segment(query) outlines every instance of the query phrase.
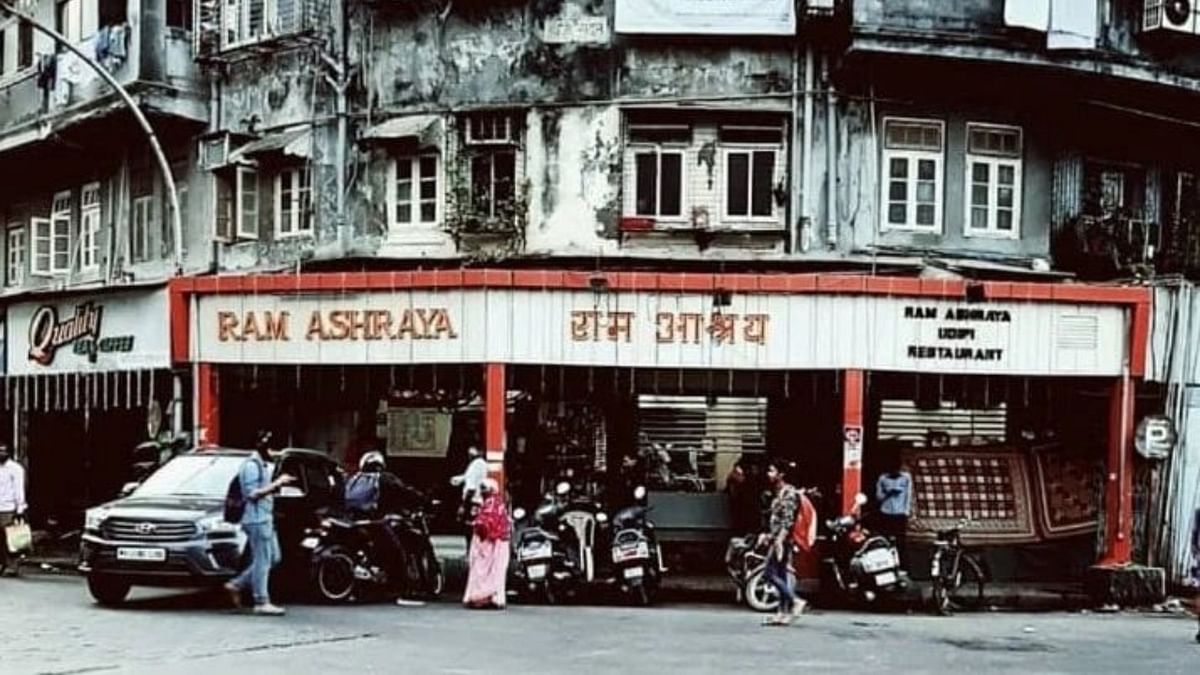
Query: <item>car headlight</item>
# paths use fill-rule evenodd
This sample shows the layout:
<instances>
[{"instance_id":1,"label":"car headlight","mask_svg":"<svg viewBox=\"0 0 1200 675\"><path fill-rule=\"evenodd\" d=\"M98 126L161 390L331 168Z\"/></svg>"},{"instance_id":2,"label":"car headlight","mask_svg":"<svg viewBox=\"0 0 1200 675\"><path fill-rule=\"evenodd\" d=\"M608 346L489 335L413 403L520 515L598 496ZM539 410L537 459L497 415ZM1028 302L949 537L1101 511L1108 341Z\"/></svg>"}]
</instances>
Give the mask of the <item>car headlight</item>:
<instances>
[{"instance_id":1,"label":"car headlight","mask_svg":"<svg viewBox=\"0 0 1200 675\"><path fill-rule=\"evenodd\" d=\"M199 520L197 525L200 532L209 534L216 533L235 533L239 531L240 525L231 523L224 520L223 516L212 516Z\"/></svg>"},{"instance_id":2,"label":"car headlight","mask_svg":"<svg viewBox=\"0 0 1200 675\"><path fill-rule=\"evenodd\" d=\"M85 530L94 532L99 530L103 522L108 515L108 508L98 508L88 509L85 513Z\"/></svg>"}]
</instances>

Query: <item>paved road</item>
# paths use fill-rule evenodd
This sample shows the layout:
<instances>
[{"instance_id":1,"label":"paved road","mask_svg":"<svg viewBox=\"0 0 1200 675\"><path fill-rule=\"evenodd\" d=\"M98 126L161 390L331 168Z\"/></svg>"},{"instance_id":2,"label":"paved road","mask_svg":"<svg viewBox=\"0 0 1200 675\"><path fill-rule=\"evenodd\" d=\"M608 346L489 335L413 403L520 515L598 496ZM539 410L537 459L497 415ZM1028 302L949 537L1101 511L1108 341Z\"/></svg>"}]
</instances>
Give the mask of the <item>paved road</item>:
<instances>
[{"instance_id":1,"label":"paved road","mask_svg":"<svg viewBox=\"0 0 1200 675\"><path fill-rule=\"evenodd\" d=\"M952 618L831 612L808 615L798 625L785 629L760 627L756 616L732 607L708 605L672 605L647 609L612 607L510 607L506 612L469 612L450 602L419 608L373 605L353 607L292 606L286 618L263 618L235 614L221 607L218 596L138 590L128 608L113 611L92 606L78 578L62 576L33 576L17 580L0 579L0 673L256 673L641 673L764 671L774 665L786 672L839 672L1190 673L1200 670L1200 645L1194 644L1195 621L1162 616L992 613Z\"/></svg>"}]
</instances>

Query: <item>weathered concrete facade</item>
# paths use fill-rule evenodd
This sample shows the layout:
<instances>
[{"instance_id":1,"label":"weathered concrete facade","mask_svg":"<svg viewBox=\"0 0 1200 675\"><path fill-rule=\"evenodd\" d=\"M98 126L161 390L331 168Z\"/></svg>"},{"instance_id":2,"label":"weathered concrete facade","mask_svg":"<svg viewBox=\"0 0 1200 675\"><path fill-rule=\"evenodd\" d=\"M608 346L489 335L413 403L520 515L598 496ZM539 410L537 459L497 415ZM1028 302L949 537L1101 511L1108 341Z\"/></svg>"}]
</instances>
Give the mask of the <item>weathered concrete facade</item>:
<instances>
[{"instance_id":1,"label":"weathered concrete facade","mask_svg":"<svg viewBox=\"0 0 1200 675\"><path fill-rule=\"evenodd\" d=\"M79 58L39 32L8 19L5 23L6 48L0 85L0 170L6 177L0 208L5 228L5 294L36 289L149 281L168 278L175 273L172 232L168 224L165 188L144 136L111 88ZM197 196L203 196L202 176L194 170L194 138L207 120L207 92L192 56L191 35L181 3L162 0L132 0L125 2L34 3L25 10L43 24L65 35L77 48L95 59L130 92L157 130L180 191L184 212L184 269L198 273L208 267L208 237L190 225L200 222Z\"/></svg>"},{"instance_id":2,"label":"weathered concrete facade","mask_svg":"<svg viewBox=\"0 0 1200 675\"><path fill-rule=\"evenodd\" d=\"M1084 17L1083 42L1060 44L1054 24L1036 29L1018 25L1002 0L981 0L950 5L920 1L888 2L853 2L850 39L837 80L846 95L840 109L845 118L840 129L850 136L838 164L849 171L837 180L849 184L850 204L858 205L852 245L860 250L894 247L1044 261L1059 269L1093 278L1183 272L1197 268L1190 234L1195 217L1195 162L1185 150L1196 142L1195 94L1200 84L1200 61L1194 57L1195 34L1144 29L1143 3L1081 2L1076 10ZM886 148L884 120L899 115L941 122L945 135L941 233L888 231L881 186ZM963 146L968 124L1000 125L1020 132L1020 237L967 237L971 180L962 163L972 150Z\"/></svg>"},{"instance_id":3,"label":"weathered concrete facade","mask_svg":"<svg viewBox=\"0 0 1200 675\"><path fill-rule=\"evenodd\" d=\"M125 9L126 55L105 61L152 115L186 189L185 269L190 272L277 269L358 259L447 262L462 258L714 261L777 264L855 265L864 262L919 266L926 258L985 259L1039 272L1053 267L1099 277L1145 268L1190 269L1189 232L1200 198L1180 197L1180 185L1194 185L1195 163L1188 155L1200 62L1188 56L1188 36L1142 32L1140 6L1099 2L1093 49L1050 49L1046 32L1007 25L1002 0L977 0L948 7L924 1L844 3L835 17L812 22L800 11L796 36L702 36L616 33L613 0L345 6L328 0L250 0L276 17L272 29L239 24L240 33L221 33L221 7L204 2L184 19L169 0L132 0ZM103 84L35 34L31 53L50 55L60 72L48 80L29 62L0 80L0 163L15 168L36 160L39 171L21 171L2 207L10 225L50 216L55 195L73 189L72 241L78 237L83 186L101 182L103 264L61 274L28 274L9 290L163 276L172 271L163 187L131 125ZM890 141L927 130L929 147L889 147ZM154 227L134 243L133 221L149 208ZM52 24L60 20L49 3L39 3L35 13ZM65 161L82 151L104 159L84 166ZM95 53L100 30L80 41Z\"/></svg>"}]
</instances>

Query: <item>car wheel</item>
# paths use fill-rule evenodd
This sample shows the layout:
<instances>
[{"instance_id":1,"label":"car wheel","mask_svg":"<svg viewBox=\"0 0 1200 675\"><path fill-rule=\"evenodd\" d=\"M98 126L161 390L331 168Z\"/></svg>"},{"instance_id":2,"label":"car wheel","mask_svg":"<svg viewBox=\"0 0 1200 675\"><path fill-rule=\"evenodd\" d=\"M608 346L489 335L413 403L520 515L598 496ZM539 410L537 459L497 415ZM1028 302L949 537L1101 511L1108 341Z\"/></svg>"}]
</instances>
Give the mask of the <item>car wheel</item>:
<instances>
[{"instance_id":1,"label":"car wheel","mask_svg":"<svg viewBox=\"0 0 1200 675\"><path fill-rule=\"evenodd\" d=\"M110 607L122 605L131 590L131 584L125 580L93 576L87 576L87 584L89 592L97 604Z\"/></svg>"}]
</instances>

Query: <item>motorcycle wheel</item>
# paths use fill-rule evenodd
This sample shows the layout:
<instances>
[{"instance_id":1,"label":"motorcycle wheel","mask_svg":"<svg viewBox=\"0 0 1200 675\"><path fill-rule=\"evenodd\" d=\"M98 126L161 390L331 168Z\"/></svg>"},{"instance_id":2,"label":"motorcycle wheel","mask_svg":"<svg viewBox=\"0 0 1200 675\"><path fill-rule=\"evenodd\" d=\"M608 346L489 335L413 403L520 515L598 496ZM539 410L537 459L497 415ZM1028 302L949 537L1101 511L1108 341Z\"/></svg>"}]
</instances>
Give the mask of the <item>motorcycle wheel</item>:
<instances>
[{"instance_id":1,"label":"motorcycle wheel","mask_svg":"<svg viewBox=\"0 0 1200 675\"><path fill-rule=\"evenodd\" d=\"M773 612L778 609L780 600L777 591L766 579L765 569L759 569L747 579L744 591L745 599L748 606L756 612Z\"/></svg>"},{"instance_id":2,"label":"motorcycle wheel","mask_svg":"<svg viewBox=\"0 0 1200 675\"><path fill-rule=\"evenodd\" d=\"M354 559L345 551L340 549L333 549L318 554L317 566L315 573L317 590L320 598L326 602L337 603L349 601L353 597L356 584Z\"/></svg>"}]
</instances>

